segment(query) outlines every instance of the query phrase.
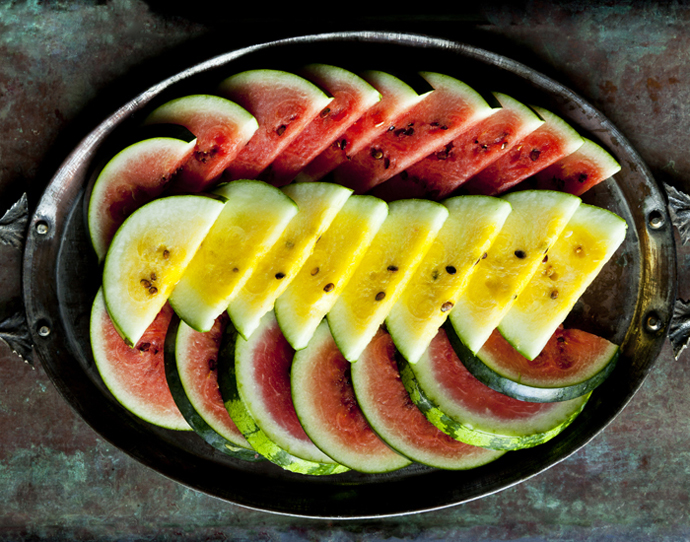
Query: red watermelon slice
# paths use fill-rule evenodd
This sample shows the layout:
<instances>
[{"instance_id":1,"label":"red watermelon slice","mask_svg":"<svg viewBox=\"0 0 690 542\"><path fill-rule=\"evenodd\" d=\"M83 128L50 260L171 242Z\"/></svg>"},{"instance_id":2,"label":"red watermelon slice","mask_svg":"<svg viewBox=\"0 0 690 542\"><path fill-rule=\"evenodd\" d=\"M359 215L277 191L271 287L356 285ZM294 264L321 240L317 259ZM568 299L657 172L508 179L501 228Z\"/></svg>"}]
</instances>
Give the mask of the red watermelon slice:
<instances>
[{"instance_id":1,"label":"red watermelon slice","mask_svg":"<svg viewBox=\"0 0 690 542\"><path fill-rule=\"evenodd\" d=\"M296 138L282 151L262 174L262 179L276 186L282 186L291 182L300 171L334 141L340 137L346 129L382 98L378 91L363 79L345 69L321 64L308 65L300 74L333 97L332 102L316 116Z\"/></svg>"},{"instance_id":2,"label":"red watermelon slice","mask_svg":"<svg viewBox=\"0 0 690 542\"><path fill-rule=\"evenodd\" d=\"M452 141L399 174L376 187L371 194L390 202L397 199L410 198L444 199L468 179L508 152L519 142L542 125L544 121L537 116L533 110L505 94L493 93L502 106L496 113L481 121Z\"/></svg>"},{"instance_id":3,"label":"red watermelon slice","mask_svg":"<svg viewBox=\"0 0 690 542\"><path fill-rule=\"evenodd\" d=\"M390 128L334 171L335 181L352 189L357 193L367 192L375 186L401 172L413 164L454 139L463 132L495 112L478 93L465 84L451 77L435 73L425 72L421 74L434 88L419 104L398 120L395 126Z\"/></svg>"},{"instance_id":4,"label":"red watermelon slice","mask_svg":"<svg viewBox=\"0 0 690 542\"><path fill-rule=\"evenodd\" d=\"M296 178L297 182L318 181L365 147L375 138L383 133L396 123L398 119L416 105L424 97L419 95L408 85L399 79L387 73L378 71L370 71L362 73L362 78L370 83L382 96L381 100L372 107L340 136L326 148L303 169Z\"/></svg>"},{"instance_id":5,"label":"red watermelon slice","mask_svg":"<svg viewBox=\"0 0 690 542\"><path fill-rule=\"evenodd\" d=\"M575 130L564 121L552 113L539 107L532 107L546 121L543 125L523 139L508 152L468 180L462 187L462 191L470 194L495 195L507 191L518 183L566 156L571 154L581 147L584 141Z\"/></svg>"},{"instance_id":6,"label":"red watermelon slice","mask_svg":"<svg viewBox=\"0 0 690 542\"><path fill-rule=\"evenodd\" d=\"M221 84L219 93L248 110L258 121L259 129L225 171L224 180L254 179L288 146L313 119L329 105L332 99L316 86L305 79L290 73L274 70L250 70L230 77Z\"/></svg>"}]
</instances>

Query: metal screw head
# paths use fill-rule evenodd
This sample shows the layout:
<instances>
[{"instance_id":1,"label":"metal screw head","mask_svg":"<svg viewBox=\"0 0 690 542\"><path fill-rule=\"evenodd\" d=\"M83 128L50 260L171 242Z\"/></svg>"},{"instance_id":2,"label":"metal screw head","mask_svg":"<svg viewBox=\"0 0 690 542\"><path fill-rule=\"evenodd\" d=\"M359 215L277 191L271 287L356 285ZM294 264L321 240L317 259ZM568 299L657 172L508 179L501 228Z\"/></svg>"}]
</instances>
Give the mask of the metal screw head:
<instances>
[{"instance_id":1,"label":"metal screw head","mask_svg":"<svg viewBox=\"0 0 690 542\"><path fill-rule=\"evenodd\" d=\"M36 224L36 230L38 234L43 235L47 234L49 230L48 224L45 222L41 221Z\"/></svg>"},{"instance_id":2,"label":"metal screw head","mask_svg":"<svg viewBox=\"0 0 690 542\"><path fill-rule=\"evenodd\" d=\"M48 336L51 332L51 331L50 327L46 325L42 325L38 330L38 334L43 337L44 337Z\"/></svg>"},{"instance_id":3,"label":"metal screw head","mask_svg":"<svg viewBox=\"0 0 690 542\"><path fill-rule=\"evenodd\" d=\"M650 228L655 229L660 229L664 224L664 220L663 216L660 211L656 210L649 213L648 223Z\"/></svg>"},{"instance_id":4,"label":"metal screw head","mask_svg":"<svg viewBox=\"0 0 690 542\"><path fill-rule=\"evenodd\" d=\"M646 327L648 331L656 332L662 329L663 323L661 319L654 313L650 313L647 317L646 322Z\"/></svg>"}]
</instances>

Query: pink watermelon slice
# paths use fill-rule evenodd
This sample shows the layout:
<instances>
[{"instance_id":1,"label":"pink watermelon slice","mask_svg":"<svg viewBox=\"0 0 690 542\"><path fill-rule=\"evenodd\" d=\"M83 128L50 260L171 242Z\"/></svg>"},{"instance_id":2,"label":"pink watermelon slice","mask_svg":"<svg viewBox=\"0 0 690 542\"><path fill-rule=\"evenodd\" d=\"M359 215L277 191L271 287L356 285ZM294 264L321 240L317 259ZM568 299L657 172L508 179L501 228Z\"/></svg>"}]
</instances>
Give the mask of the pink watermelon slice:
<instances>
[{"instance_id":1,"label":"pink watermelon slice","mask_svg":"<svg viewBox=\"0 0 690 542\"><path fill-rule=\"evenodd\" d=\"M470 194L495 195L504 192L541 170L566 156L571 154L581 147L584 141L580 135L563 120L547 110L537 107L532 107L546 122L522 140L507 153L495 161L465 182L462 187L462 191Z\"/></svg>"},{"instance_id":2,"label":"pink watermelon slice","mask_svg":"<svg viewBox=\"0 0 690 542\"><path fill-rule=\"evenodd\" d=\"M282 151L262 174L262 179L276 186L283 186L291 182L300 171L334 141L340 137L346 129L382 98L378 91L363 79L348 71L338 67L321 64L313 64L304 68L301 75L315 84L333 97L332 102L316 116L294 140Z\"/></svg>"},{"instance_id":3,"label":"pink watermelon slice","mask_svg":"<svg viewBox=\"0 0 690 542\"><path fill-rule=\"evenodd\" d=\"M208 95L192 95L176 99L166 103L154 110L145 121L146 124L176 124L184 126L197 138L193 155L187 161L172 185L171 190L176 193L193 193L202 191L214 183L220 176L225 168L237 155L251 138L258 128L257 120L244 109L235 103L221 97Z\"/></svg>"},{"instance_id":4,"label":"pink watermelon slice","mask_svg":"<svg viewBox=\"0 0 690 542\"><path fill-rule=\"evenodd\" d=\"M533 110L505 94L493 93L501 106L496 113L478 123L449 143L394 177L374 188L370 193L389 202L397 199L412 198L443 199L447 197L460 185L494 161L511 150L517 143L542 125L544 121L537 116Z\"/></svg>"},{"instance_id":5,"label":"pink watermelon slice","mask_svg":"<svg viewBox=\"0 0 690 542\"><path fill-rule=\"evenodd\" d=\"M352 380L357 400L368 421L381 438L387 442L393 449L415 461L435 467L456 470L473 468L490 462L501 456L504 452L469 445L454 439L434 426L412 401L402 382L396 359L396 351L391 338L385 331L380 330L361 356L351 367Z\"/></svg>"},{"instance_id":6,"label":"pink watermelon slice","mask_svg":"<svg viewBox=\"0 0 690 542\"><path fill-rule=\"evenodd\" d=\"M423 96L418 95L411 87L396 77L387 73L378 71L367 71L362 74L362 78L371 84L382 96L381 100L372 107L340 136L327 147L315 158L305 166L295 179L299 182L318 181L324 177L365 147L374 139L396 124L399 118L420 102Z\"/></svg>"},{"instance_id":7,"label":"pink watermelon slice","mask_svg":"<svg viewBox=\"0 0 690 542\"><path fill-rule=\"evenodd\" d=\"M171 307L167 303L133 349L126 344L112 323L107 311L102 291L100 289L93 303L90 324L90 333L92 349L96 366L104 383L119 403L136 416L150 423L174 430L192 430L188 424L174 401L166 380L164 362L164 346L167 330L173 314Z\"/></svg>"},{"instance_id":8,"label":"pink watermelon slice","mask_svg":"<svg viewBox=\"0 0 690 542\"><path fill-rule=\"evenodd\" d=\"M404 363L401 372L403 380L413 400L435 426L456 439L471 444L494 449L514 450L530 447L546 442L564 430L582 410L588 399L588 395L562 402L540 403L522 401L495 391L479 381L467 370L455 353L445 332L442 328L432 341L428 349L416 364Z\"/></svg>"},{"instance_id":9,"label":"pink watermelon slice","mask_svg":"<svg viewBox=\"0 0 690 542\"><path fill-rule=\"evenodd\" d=\"M355 193L363 193L394 176L431 153L450 142L463 132L495 112L478 93L457 79L436 73L425 72L421 74L434 89L410 111L399 119L395 126L390 128L334 171L335 182L353 189Z\"/></svg>"},{"instance_id":10,"label":"pink watermelon slice","mask_svg":"<svg viewBox=\"0 0 690 542\"><path fill-rule=\"evenodd\" d=\"M311 82L294 74L275 70L250 70L230 77L221 84L219 93L248 110L258 120L259 128L239 154L229 165L224 174L224 180L255 179L300 133L313 119L329 105L332 99Z\"/></svg>"},{"instance_id":11,"label":"pink watermelon slice","mask_svg":"<svg viewBox=\"0 0 690 542\"><path fill-rule=\"evenodd\" d=\"M539 172L530 181L530 185L534 185L538 188L564 191L579 196L597 184L617 173L621 168L617 161L601 147L590 140L585 139L584 143L578 150Z\"/></svg>"}]
</instances>

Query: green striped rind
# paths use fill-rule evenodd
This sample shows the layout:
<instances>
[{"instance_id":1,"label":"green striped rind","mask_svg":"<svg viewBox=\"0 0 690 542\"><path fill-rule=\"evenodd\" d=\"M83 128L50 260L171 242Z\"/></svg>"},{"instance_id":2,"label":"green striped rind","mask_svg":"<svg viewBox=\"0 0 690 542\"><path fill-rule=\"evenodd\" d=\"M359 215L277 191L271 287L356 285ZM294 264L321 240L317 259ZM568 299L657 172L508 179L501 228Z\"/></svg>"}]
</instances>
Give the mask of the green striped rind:
<instances>
[{"instance_id":1,"label":"green striped rind","mask_svg":"<svg viewBox=\"0 0 690 542\"><path fill-rule=\"evenodd\" d=\"M471 428L446 414L433 402L429 398L419 385L412 366L402 359L400 365L402 380L412 400L432 424L455 439L468 444L498 450L515 450L533 447L546 442L558 435L580 414L587 402L591 393L583 397L580 406L570 414L568 418L555 427L547 431L521 436L491 433Z\"/></svg>"},{"instance_id":2,"label":"green striped rind","mask_svg":"<svg viewBox=\"0 0 690 542\"><path fill-rule=\"evenodd\" d=\"M475 378L496 391L517 399L532 402L557 402L570 400L587 394L603 383L613 371L619 356L619 348L617 347L609 352L610 360L601 371L589 379L581 383L569 386L553 388L542 388L523 384L507 378L491 369L481 358L481 350L476 356L463 343L455 332L452 325L444 325L449 339L458 357Z\"/></svg>"},{"instance_id":3,"label":"green striped rind","mask_svg":"<svg viewBox=\"0 0 690 542\"><path fill-rule=\"evenodd\" d=\"M207 421L192 403L184 388L177 365L178 361L176 353L178 349L178 342L183 334L179 333L181 322L178 316L173 315L165 341L165 368L167 382L174 400L186 421L197 434L210 445L230 456L240 459L253 461L263 459L253 449L247 448L247 443L231 440L214 429L211 424Z\"/></svg>"},{"instance_id":4,"label":"green striped rind","mask_svg":"<svg viewBox=\"0 0 690 542\"><path fill-rule=\"evenodd\" d=\"M292 455L272 441L258 426L248 410L238 391L235 369L235 347L239 334L230 323L226 329L218 360L218 369L219 385L225 406L234 422L254 449L271 462L291 472L313 475L325 475L341 473L350 469L338 464L328 464L305 460Z\"/></svg>"}]
</instances>

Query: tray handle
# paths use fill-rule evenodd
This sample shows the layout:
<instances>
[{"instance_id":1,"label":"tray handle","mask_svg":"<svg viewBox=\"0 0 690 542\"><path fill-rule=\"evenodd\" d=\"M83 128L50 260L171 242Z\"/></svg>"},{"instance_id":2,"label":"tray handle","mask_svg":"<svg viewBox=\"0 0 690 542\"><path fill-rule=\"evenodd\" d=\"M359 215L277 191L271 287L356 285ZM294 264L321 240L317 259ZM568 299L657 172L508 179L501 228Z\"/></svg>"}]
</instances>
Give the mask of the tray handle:
<instances>
[{"instance_id":1,"label":"tray handle","mask_svg":"<svg viewBox=\"0 0 690 542\"><path fill-rule=\"evenodd\" d=\"M0 219L0 254L4 251L14 251L23 252L26 237L28 221L28 199L25 192L21 197ZM12 351L26 362L33 366L33 345L22 301L21 308L4 318L0 323L0 339L8 345ZM21 270L17 269L14 276L18 279L21 275ZM21 292L21 287L16 290ZM20 263L21 258L17 258Z\"/></svg>"}]
</instances>

